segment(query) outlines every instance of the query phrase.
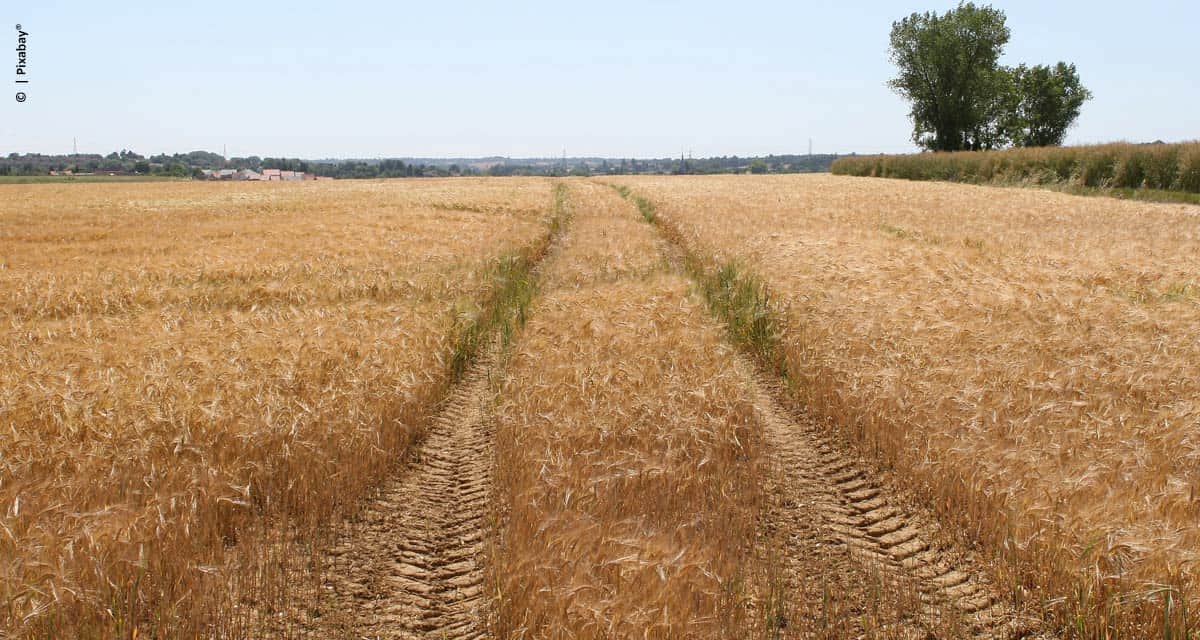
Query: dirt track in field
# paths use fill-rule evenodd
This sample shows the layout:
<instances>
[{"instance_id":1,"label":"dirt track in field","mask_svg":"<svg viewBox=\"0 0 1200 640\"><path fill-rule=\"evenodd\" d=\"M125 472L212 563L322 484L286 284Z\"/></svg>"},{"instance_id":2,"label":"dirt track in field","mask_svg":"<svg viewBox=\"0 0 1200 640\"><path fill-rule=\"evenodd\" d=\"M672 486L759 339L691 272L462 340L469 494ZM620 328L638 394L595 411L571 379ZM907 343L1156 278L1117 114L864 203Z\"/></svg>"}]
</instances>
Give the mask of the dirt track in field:
<instances>
[{"instance_id":1,"label":"dirt track in field","mask_svg":"<svg viewBox=\"0 0 1200 640\"><path fill-rule=\"evenodd\" d=\"M494 453L494 374L500 370L503 348L495 332L490 341L458 380L413 457L384 484L379 494L351 520L341 524L343 530L336 543L324 551L322 581L316 594L308 597L295 635L310 638L469 640L489 637L490 602L484 582L487 543L491 532L486 522L490 508ZM552 231L549 248L532 270L537 278L554 254L569 224L557 233Z\"/></svg>"},{"instance_id":2,"label":"dirt track in field","mask_svg":"<svg viewBox=\"0 0 1200 640\"><path fill-rule=\"evenodd\" d=\"M486 357L473 364L453 392L406 471L392 479L347 529L336 545L327 551L324 591L318 605L323 623L309 632L310 637L332 636L379 639L462 639L486 637L486 615L482 560L492 461L490 444L493 430L490 412L493 396L489 373L494 358Z\"/></svg>"},{"instance_id":3,"label":"dirt track in field","mask_svg":"<svg viewBox=\"0 0 1200 640\"><path fill-rule=\"evenodd\" d=\"M988 581L985 567L940 531L940 526L930 514L913 507L902 489L879 480L842 445L832 443L810 417L787 408L786 391L780 381L763 376L748 358L741 356L739 364L751 381L751 398L763 426L770 474L763 482L768 497L760 526L759 556L768 569L766 601L760 602L759 631L771 637L845 637L1018 639L1038 636L1039 621L1015 609ZM670 233L662 234L670 241L667 259L682 273L684 249ZM797 620L818 610L830 611L838 620Z\"/></svg>"},{"instance_id":4,"label":"dirt track in field","mask_svg":"<svg viewBox=\"0 0 1200 640\"><path fill-rule=\"evenodd\" d=\"M957 637L1018 638L1031 631L997 595L964 553L940 544L936 526L909 510L849 457L824 439L817 426L783 408L770 382L756 379L752 399L762 421L771 457L772 476L766 480L771 503L763 526L776 543L785 600L815 597L812 581L819 574L827 587L838 584L828 573L838 573L845 588L861 599L871 586L886 591L877 602L841 609L829 628L844 627L850 637L868 633L860 619L874 606L874 629L895 638L944 637L948 629ZM407 471L389 482L327 554L321 604L324 622L309 635L380 639L486 638L487 607L483 563L491 468L492 390L488 376L491 358L475 363L454 392Z\"/></svg>"},{"instance_id":5,"label":"dirt track in field","mask_svg":"<svg viewBox=\"0 0 1200 640\"><path fill-rule=\"evenodd\" d=\"M782 391L772 382L755 379L752 399L762 420L773 475L766 483L770 496L764 538L776 546L784 597L810 597L833 587L860 599L859 605L839 611L844 623L853 618L873 617L874 632L897 638L962 637L985 638L1023 638L1035 634L1034 620L1020 616L988 582L981 566L939 533L937 524L911 506L884 482L875 481L863 466L826 439L818 426L804 416L790 412L776 399ZM862 622L851 622L850 636L867 633ZM825 581L814 589L813 579ZM856 566L837 566L848 561Z\"/></svg>"},{"instance_id":6,"label":"dirt track in field","mask_svg":"<svg viewBox=\"0 0 1200 640\"><path fill-rule=\"evenodd\" d=\"M989 584L983 566L941 532L936 521L905 499L903 490L872 477L866 466L828 439L819 425L787 408L777 381L748 372L750 399L759 415L769 456L769 476L762 479L767 496L758 543L769 585L757 604L762 637L1023 638L1036 635L1037 623L1022 616ZM488 637L489 596L484 584L494 429L492 371L497 357L495 348L469 368L429 431L417 454L344 529L336 544L325 552L322 591L308 607L318 613L300 632L303 637L451 639ZM744 371L756 369L743 360Z\"/></svg>"}]
</instances>

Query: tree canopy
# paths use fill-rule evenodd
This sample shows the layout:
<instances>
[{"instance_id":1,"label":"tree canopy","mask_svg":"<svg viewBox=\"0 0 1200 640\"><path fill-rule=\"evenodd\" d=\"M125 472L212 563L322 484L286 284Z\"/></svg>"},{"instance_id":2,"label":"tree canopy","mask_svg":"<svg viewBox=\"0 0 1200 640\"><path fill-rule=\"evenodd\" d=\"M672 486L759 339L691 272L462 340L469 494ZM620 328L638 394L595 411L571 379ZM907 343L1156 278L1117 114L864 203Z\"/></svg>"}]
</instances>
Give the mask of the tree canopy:
<instances>
[{"instance_id":1,"label":"tree canopy","mask_svg":"<svg viewBox=\"0 0 1200 640\"><path fill-rule=\"evenodd\" d=\"M943 15L933 12L915 13L892 24L889 52L900 73L888 85L911 102L912 141L929 150L943 151L994 149L1012 144L1024 146L1059 144L1091 94L1082 86L1074 65L1004 67L998 63L1011 36L1003 11L965 1Z\"/></svg>"},{"instance_id":2,"label":"tree canopy","mask_svg":"<svg viewBox=\"0 0 1200 640\"><path fill-rule=\"evenodd\" d=\"M1044 65L1028 67L1023 64L1011 70L1012 80L1015 91L1015 106L1009 115L1008 135L1015 146L1054 146L1061 145L1068 129L1078 117L1083 103L1093 95L1081 83L1075 65L1060 62L1052 67Z\"/></svg>"}]
</instances>

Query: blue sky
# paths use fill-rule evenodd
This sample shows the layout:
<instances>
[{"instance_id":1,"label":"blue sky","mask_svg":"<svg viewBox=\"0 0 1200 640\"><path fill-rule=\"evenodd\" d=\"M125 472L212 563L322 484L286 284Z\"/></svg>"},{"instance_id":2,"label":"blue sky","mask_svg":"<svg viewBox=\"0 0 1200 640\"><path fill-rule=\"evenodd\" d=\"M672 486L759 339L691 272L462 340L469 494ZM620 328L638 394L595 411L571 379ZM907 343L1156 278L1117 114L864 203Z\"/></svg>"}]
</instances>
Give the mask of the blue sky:
<instances>
[{"instance_id":1,"label":"blue sky","mask_svg":"<svg viewBox=\"0 0 1200 640\"><path fill-rule=\"evenodd\" d=\"M76 136L82 153L130 148L144 154L228 147L229 155L324 157L556 155L647 156L804 153L811 137L816 152L910 151L907 105L884 85L894 72L886 54L890 23L914 11L947 10L954 2L573 2L340 2L207 0L203 2L47 2L0 6L12 51L19 22L29 34L27 102L17 104L11 69L0 94L0 152L68 153ZM994 2L1006 14L1013 33L1005 63L1073 61L1096 98L1087 104L1069 143L1200 139L1200 74L1196 69L1200 1L1172 2Z\"/></svg>"}]
</instances>

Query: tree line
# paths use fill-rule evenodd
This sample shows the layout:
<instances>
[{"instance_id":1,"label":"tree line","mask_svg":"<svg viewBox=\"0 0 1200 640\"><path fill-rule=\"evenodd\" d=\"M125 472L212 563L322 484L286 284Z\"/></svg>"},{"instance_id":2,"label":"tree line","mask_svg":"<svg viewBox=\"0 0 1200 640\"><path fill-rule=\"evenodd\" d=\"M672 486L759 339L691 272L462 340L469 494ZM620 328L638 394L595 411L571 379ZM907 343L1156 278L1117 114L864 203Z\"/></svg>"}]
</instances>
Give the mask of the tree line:
<instances>
[{"instance_id":1,"label":"tree line","mask_svg":"<svg viewBox=\"0 0 1200 640\"><path fill-rule=\"evenodd\" d=\"M53 171L80 174L116 172L120 174L203 178L203 170L226 169L247 169L260 172L266 169L280 169L342 179L473 176L555 176L578 175L762 173L826 172L838 156L831 154L801 155L775 155L748 157L728 156L705 158L612 159L598 158L553 160L549 159L489 159L485 162L460 159L453 161L405 161L401 159L363 160L307 160L296 158L250 156L228 158L206 151L146 156L124 149L107 155L95 154L52 155L12 153L0 159L0 176L41 176Z\"/></svg>"}]
</instances>

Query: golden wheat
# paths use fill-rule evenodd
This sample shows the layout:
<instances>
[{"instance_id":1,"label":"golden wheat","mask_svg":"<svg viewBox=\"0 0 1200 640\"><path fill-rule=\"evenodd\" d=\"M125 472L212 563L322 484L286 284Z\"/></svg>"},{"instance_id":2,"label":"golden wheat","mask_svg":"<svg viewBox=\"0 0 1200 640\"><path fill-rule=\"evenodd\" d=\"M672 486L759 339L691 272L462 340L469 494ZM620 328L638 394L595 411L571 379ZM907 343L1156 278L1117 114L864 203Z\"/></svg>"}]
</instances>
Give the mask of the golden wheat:
<instances>
[{"instance_id":1,"label":"golden wheat","mask_svg":"<svg viewBox=\"0 0 1200 640\"><path fill-rule=\"evenodd\" d=\"M1145 204L1024 190L814 176L788 177L621 178L620 183L656 203L658 216L712 266L738 259L760 275L786 310L785 353L799 400L927 491L927 499L963 526L963 536L985 544L1017 593L1042 605L1050 617L1076 618L1078 634L1105 637L1114 632L1139 637L1178 622L1180 594L1162 585L1182 589L1196 611L1200 548L1200 351L1200 209L1190 206Z\"/></svg>"},{"instance_id":2,"label":"golden wheat","mask_svg":"<svg viewBox=\"0 0 1200 640\"><path fill-rule=\"evenodd\" d=\"M611 189L576 182L572 229L546 264L546 289L516 345L501 390L497 424L497 507L501 526L492 561L498 637L595 638L623 637L676 638L737 636L755 524L758 429L740 377L729 365L732 351L684 279L664 271L662 242Z\"/></svg>"},{"instance_id":3,"label":"golden wheat","mask_svg":"<svg viewBox=\"0 0 1200 640\"><path fill-rule=\"evenodd\" d=\"M1195 564L1200 544L1200 265L1200 212L1193 206L1141 204L1040 192L850 177L619 178L653 209L678 252L613 189L586 180L565 181L573 220L537 273L541 291L504 361L495 416L494 538L487 543L491 628L498 637L840 637L905 628L922 600L902 579L881 575L834 537L823 511L794 499L815 488L780 487L791 477L766 447L794 427L764 403L762 387L674 262L710 272L735 261L764 280L776 306L743 309L746 335L779 352L796 402L915 488L956 537L979 546L1007 594L1073 625L1058 630L1089 638L1173 633L1183 616L1164 602L1200 604ZM457 180L276 184L9 185L0 210L0 602L0 636L244 637L288 631L297 614L289 579L318 589L321 536L407 455L462 364L464 339L477 344L510 252L544 248L554 201L550 180ZM782 318L782 336L758 319L760 311ZM803 554L781 577L777 553Z\"/></svg>"},{"instance_id":4,"label":"golden wheat","mask_svg":"<svg viewBox=\"0 0 1200 640\"><path fill-rule=\"evenodd\" d=\"M211 619L215 609L263 576L232 575L263 570L273 559L242 566L246 558L276 553L266 539L243 535L264 518L282 518L306 531L353 501L388 468L416 437L447 382L454 332L484 301L492 261L543 236L551 199L548 180L328 182L287 185L174 183L5 187L0 207L0 304L6 320L0 331L0 631L58 636L126 634L193 635L236 623Z\"/></svg>"}]
</instances>

